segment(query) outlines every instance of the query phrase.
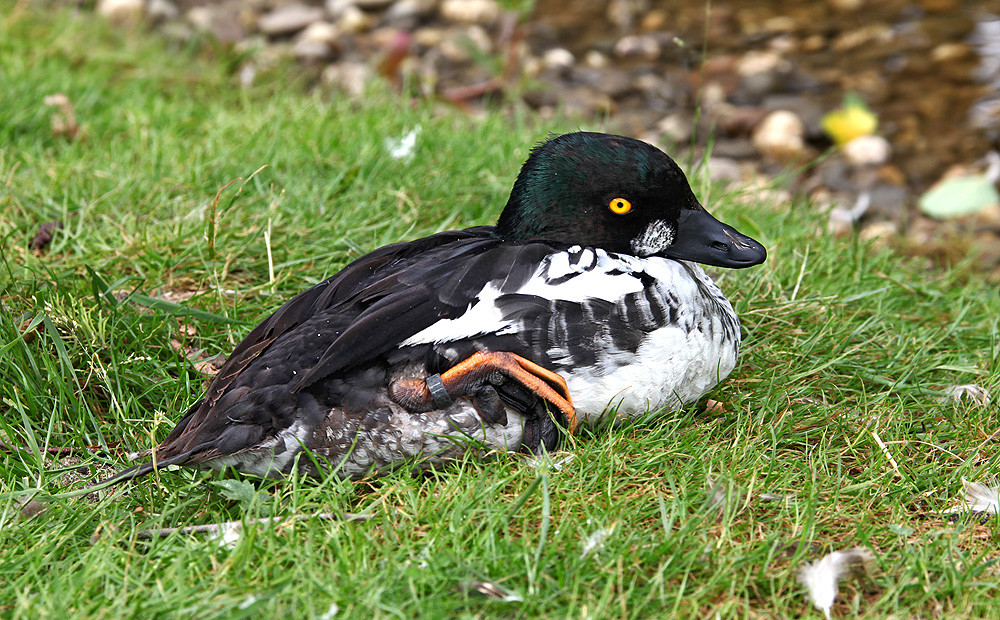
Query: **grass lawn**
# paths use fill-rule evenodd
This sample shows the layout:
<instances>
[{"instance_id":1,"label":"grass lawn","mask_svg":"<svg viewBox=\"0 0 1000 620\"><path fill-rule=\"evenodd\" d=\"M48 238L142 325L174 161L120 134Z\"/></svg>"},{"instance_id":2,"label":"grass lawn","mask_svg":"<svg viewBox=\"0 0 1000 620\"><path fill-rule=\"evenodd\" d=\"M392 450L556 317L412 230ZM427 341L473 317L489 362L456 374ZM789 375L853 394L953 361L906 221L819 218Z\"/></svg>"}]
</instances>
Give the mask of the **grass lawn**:
<instances>
[{"instance_id":1,"label":"grass lawn","mask_svg":"<svg viewBox=\"0 0 1000 620\"><path fill-rule=\"evenodd\" d=\"M427 102L411 104L376 86L363 101L312 93L279 67L240 88L237 56L207 44L173 48L149 35L113 31L91 17L0 0L0 440L8 447L0 453L0 615L6 617L85 616L298 617L818 617L796 577L801 566L835 549L864 545L876 554L871 574L843 585L834 616L998 616L997 522L941 515L962 493L961 478L995 484L1000 426L994 408L940 400L946 386L977 383L1000 397L997 291L964 264L941 270L825 231L825 216L804 201L784 202L710 186L703 171L689 171L696 192L716 215L765 243L771 256L765 266L717 274L743 320L745 344L739 368L711 397L722 406L660 413L639 424L587 430L564 451L538 461L502 454L490 462L463 462L420 478L402 472L358 482L298 479L260 483L190 471L167 472L101 494L100 501L60 500L34 518L21 517L18 503L35 488L50 493L128 464L127 454L154 446L205 387L201 361L227 351L261 319L293 294L334 273L352 258L386 243L495 220L528 148L551 131L575 129L575 123L535 121L526 113L492 113L476 119ZM202 534L141 539L140 530L285 516L281 523L248 522L243 534L229 544ZM421 127L413 160L394 160L384 141ZM43 252L31 250L32 237L48 222L62 223ZM44 99L62 92L73 107L76 127L62 113ZM335 518L345 512L371 515L364 522Z\"/></svg>"}]
</instances>

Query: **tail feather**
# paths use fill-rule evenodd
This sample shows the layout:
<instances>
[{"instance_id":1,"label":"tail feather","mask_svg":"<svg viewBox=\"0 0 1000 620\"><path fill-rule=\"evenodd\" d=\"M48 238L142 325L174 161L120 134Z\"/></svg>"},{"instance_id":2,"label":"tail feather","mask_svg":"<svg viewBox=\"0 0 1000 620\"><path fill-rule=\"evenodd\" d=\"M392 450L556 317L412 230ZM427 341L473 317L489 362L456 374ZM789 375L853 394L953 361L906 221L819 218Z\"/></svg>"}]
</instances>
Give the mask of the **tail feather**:
<instances>
[{"instance_id":1,"label":"tail feather","mask_svg":"<svg viewBox=\"0 0 1000 620\"><path fill-rule=\"evenodd\" d=\"M157 470L177 464L182 464L190 460L193 455L194 451L188 451L163 459L143 463L123 470L105 479L79 489L62 493L52 494L36 493L32 496L42 503L54 500L69 499L86 495L120 483L126 481L135 479Z\"/></svg>"},{"instance_id":2,"label":"tail feather","mask_svg":"<svg viewBox=\"0 0 1000 620\"><path fill-rule=\"evenodd\" d=\"M99 481L88 487L88 489L96 490L98 487L103 488L144 476L156 470L178 464L182 464L191 458L195 450L191 450L163 459L156 459L133 466L123 470L103 480Z\"/></svg>"}]
</instances>

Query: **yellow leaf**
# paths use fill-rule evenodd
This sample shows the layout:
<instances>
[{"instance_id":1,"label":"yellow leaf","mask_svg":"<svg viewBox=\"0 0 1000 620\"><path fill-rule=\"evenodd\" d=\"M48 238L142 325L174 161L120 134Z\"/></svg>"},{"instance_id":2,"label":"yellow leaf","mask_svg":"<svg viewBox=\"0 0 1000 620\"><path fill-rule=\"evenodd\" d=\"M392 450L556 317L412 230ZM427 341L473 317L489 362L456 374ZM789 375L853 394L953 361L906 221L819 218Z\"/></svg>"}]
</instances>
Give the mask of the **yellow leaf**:
<instances>
[{"instance_id":1,"label":"yellow leaf","mask_svg":"<svg viewBox=\"0 0 1000 620\"><path fill-rule=\"evenodd\" d=\"M840 147L855 138L874 133L878 123L877 117L855 93L849 93L845 98L842 107L828 113L822 118L821 125L826 134Z\"/></svg>"}]
</instances>

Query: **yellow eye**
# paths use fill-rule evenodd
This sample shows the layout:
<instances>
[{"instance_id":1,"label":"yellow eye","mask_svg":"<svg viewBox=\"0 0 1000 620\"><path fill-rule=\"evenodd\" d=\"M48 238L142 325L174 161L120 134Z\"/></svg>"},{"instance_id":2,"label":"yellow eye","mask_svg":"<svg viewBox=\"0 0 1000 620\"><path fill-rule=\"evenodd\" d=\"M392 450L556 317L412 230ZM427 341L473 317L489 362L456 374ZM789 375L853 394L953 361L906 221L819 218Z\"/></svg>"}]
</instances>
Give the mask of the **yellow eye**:
<instances>
[{"instance_id":1,"label":"yellow eye","mask_svg":"<svg viewBox=\"0 0 1000 620\"><path fill-rule=\"evenodd\" d=\"M632 207L631 202L623 198L614 198L609 202L609 207L612 212L619 215L625 214L631 211Z\"/></svg>"}]
</instances>

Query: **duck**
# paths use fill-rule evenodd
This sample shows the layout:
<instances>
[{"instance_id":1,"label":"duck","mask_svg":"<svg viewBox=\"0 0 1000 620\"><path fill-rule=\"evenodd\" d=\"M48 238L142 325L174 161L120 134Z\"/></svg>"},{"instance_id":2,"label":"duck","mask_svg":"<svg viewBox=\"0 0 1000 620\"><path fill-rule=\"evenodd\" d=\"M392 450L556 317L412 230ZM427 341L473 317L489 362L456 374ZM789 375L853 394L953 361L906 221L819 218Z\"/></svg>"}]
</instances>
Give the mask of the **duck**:
<instances>
[{"instance_id":1,"label":"duck","mask_svg":"<svg viewBox=\"0 0 1000 620\"><path fill-rule=\"evenodd\" d=\"M698 400L725 379L737 365L742 329L734 308L702 266L742 269L763 263L767 254L763 245L712 216L696 198L681 168L661 149L627 136L577 131L547 139L530 150L496 224L449 231L381 247L351 262L341 272L297 295L259 324L238 344L207 388L145 462L124 470L101 483L110 485L174 465L235 471L254 476L279 479L294 472L354 479L407 464L421 470L466 455L507 451L534 453L559 449L569 435L611 413L622 418L678 408Z\"/></svg>"}]
</instances>

